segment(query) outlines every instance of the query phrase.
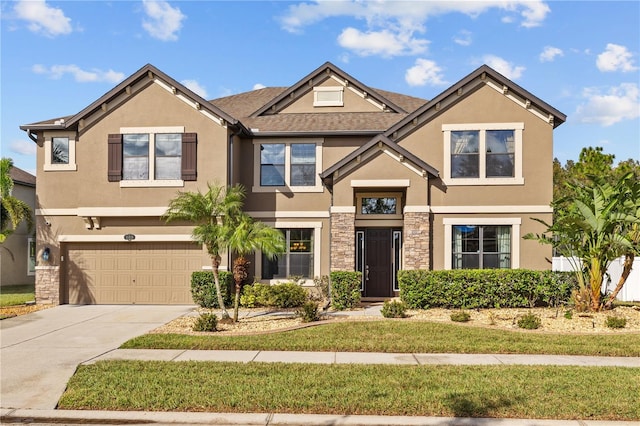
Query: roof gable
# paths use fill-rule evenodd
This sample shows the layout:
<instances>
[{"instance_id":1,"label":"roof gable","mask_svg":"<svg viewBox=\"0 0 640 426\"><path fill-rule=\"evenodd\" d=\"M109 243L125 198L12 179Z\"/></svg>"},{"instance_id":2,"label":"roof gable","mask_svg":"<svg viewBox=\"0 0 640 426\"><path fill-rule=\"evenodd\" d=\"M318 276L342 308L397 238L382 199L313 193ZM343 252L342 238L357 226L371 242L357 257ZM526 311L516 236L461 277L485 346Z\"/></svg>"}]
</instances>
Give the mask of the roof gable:
<instances>
[{"instance_id":1,"label":"roof gable","mask_svg":"<svg viewBox=\"0 0 640 426\"><path fill-rule=\"evenodd\" d=\"M325 185L331 186L336 178L341 177L356 167L367 162L381 152L387 154L413 171L417 174L426 178L428 174L435 177L439 177L439 171L406 149L394 142L384 135L378 135L367 143L351 153L340 161L330 167L319 175Z\"/></svg>"},{"instance_id":2,"label":"roof gable","mask_svg":"<svg viewBox=\"0 0 640 426\"><path fill-rule=\"evenodd\" d=\"M29 131L66 129L78 127L81 129L102 118L106 113L124 103L133 95L151 84L158 84L181 100L192 106L196 110L222 125L243 126L238 120L216 106L212 104L152 65L147 64L88 106L76 114L59 119L41 122L20 126L21 130L31 130Z\"/></svg>"},{"instance_id":3,"label":"roof gable","mask_svg":"<svg viewBox=\"0 0 640 426\"><path fill-rule=\"evenodd\" d=\"M381 94L381 93L367 86L329 62L327 62L309 74L251 114L254 117L279 113L316 87L320 86L329 79L333 79L337 85L341 85L345 90L349 90L361 97L376 107L380 112L386 112L407 113L407 111Z\"/></svg>"},{"instance_id":4,"label":"roof gable","mask_svg":"<svg viewBox=\"0 0 640 426\"><path fill-rule=\"evenodd\" d=\"M384 135L396 141L403 138L444 110L456 104L481 87L485 85L500 93L513 102L551 125L555 128L566 120L566 115L556 109L505 77L487 65L483 65L440 94L388 129Z\"/></svg>"}]
</instances>

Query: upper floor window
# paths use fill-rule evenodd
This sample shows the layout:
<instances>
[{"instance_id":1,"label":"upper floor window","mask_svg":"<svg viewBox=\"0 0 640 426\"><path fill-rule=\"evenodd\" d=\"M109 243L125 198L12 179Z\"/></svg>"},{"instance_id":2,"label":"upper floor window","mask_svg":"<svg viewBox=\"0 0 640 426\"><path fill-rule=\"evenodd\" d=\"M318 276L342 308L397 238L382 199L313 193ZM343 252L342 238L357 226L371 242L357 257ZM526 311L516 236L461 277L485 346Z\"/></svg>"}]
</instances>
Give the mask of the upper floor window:
<instances>
[{"instance_id":1,"label":"upper floor window","mask_svg":"<svg viewBox=\"0 0 640 426\"><path fill-rule=\"evenodd\" d=\"M43 169L46 171L73 171L77 170L76 161L75 147L76 143L73 137L68 134L66 135L56 135L56 136L45 134L44 146L45 154Z\"/></svg>"},{"instance_id":2,"label":"upper floor window","mask_svg":"<svg viewBox=\"0 0 640 426\"><path fill-rule=\"evenodd\" d=\"M356 212L356 218L361 219L402 219L402 194L390 192L386 193L371 193L363 192L356 194L357 209Z\"/></svg>"},{"instance_id":3,"label":"upper floor window","mask_svg":"<svg viewBox=\"0 0 640 426\"><path fill-rule=\"evenodd\" d=\"M343 106L344 104L343 98L344 88L340 86L334 87L322 86L324 87L314 87L314 106Z\"/></svg>"},{"instance_id":4,"label":"upper floor window","mask_svg":"<svg viewBox=\"0 0 640 426\"><path fill-rule=\"evenodd\" d=\"M455 185L520 184L524 183L522 172L522 135L524 127L523 123L502 123L497 124L473 124L443 125L445 155L444 180L447 185Z\"/></svg>"},{"instance_id":5,"label":"upper floor window","mask_svg":"<svg viewBox=\"0 0 640 426\"><path fill-rule=\"evenodd\" d=\"M197 135L193 133L183 133L183 127L165 127L161 128L121 128L122 134L109 135L109 181L120 181L120 185L124 187L147 186L183 186L183 180L197 180L196 167L197 163L196 150Z\"/></svg>"},{"instance_id":6,"label":"upper floor window","mask_svg":"<svg viewBox=\"0 0 640 426\"><path fill-rule=\"evenodd\" d=\"M51 164L69 164L69 137L53 137L51 144L52 147L51 152Z\"/></svg>"},{"instance_id":7,"label":"upper floor window","mask_svg":"<svg viewBox=\"0 0 640 426\"><path fill-rule=\"evenodd\" d=\"M262 192L280 190L287 188L299 192L322 192L322 187L318 176L321 166L321 141L310 142L305 140L300 143L289 142L267 143L255 143L255 158L259 159L254 170L254 192Z\"/></svg>"}]
</instances>

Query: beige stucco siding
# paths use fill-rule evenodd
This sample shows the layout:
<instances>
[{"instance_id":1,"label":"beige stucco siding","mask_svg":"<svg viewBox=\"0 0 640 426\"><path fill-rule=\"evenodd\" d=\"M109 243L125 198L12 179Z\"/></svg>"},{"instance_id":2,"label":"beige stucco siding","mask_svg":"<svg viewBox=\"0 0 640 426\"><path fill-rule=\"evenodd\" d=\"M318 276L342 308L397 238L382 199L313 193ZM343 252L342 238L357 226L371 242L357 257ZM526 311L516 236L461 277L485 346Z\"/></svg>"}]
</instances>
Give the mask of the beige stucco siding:
<instances>
[{"instance_id":1,"label":"beige stucco siding","mask_svg":"<svg viewBox=\"0 0 640 426\"><path fill-rule=\"evenodd\" d=\"M431 204L435 206L468 205L487 205L491 204L506 205L520 204L527 205L549 205L552 198L552 136L553 126L491 88L484 86L447 110L399 142L400 145L414 153L443 174L445 161L443 125L478 123L523 123L522 161L524 185L499 185L465 186L451 185L441 189L432 189Z\"/></svg>"},{"instance_id":2,"label":"beige stucco siding","mask_svg":"<svg viewBox=\"0 0 640 426\"><path fill-rule=\"evenodd\" d=\"M343 112L382 112L380 108L357 94L348 87L344 87L338 82L332 78L328 78L317 87L343 87L343 99L344 105L340 107L336 106L330 106L314 107L314 93L313 89L308 92L299 98L293 103L282 110L280 113L302 113Z\"/></svg>"},{"instance_id":3,"label":"beige stucco siding","mask_svg":"<svg viewBox=\"0 0 640 426\"><path fill-rule=\"evenodd\" d=\"M38 159L37 164L38 170L47 175L38 182L38 208L59 208L129 206L155 206L166 205L178 190L193 190L199 187L205 187L207 181L226 182L227 130L156 84L152 84L143 91L134 95L125 103L111 112L91 127L81 131L76 137L76 157L77 171L43 171L44 158L43 139L39 141ZM107 135L117 133L124 127L165 127L168 126L182 126L185 132L194 132L198 134L198 182L185 182L184 188L121 188L119 182L107 182ZM44 137L48 138L60 134L56 132L45 132Z\"/></svg>"}]
</instances>

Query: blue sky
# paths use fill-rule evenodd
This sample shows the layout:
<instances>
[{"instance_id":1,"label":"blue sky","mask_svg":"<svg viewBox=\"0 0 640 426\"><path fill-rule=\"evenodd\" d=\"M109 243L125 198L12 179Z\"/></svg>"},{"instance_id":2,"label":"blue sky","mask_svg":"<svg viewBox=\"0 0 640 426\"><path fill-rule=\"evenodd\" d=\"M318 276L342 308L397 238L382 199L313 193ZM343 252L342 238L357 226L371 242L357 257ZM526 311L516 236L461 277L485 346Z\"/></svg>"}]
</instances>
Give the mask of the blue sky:
<instances>
[{"instance_id":1,"label":"blue sky","mask_svg":"<svg viewBox=\"0 0 640 426\"><path fill-rule=\"evenodd\" d=\"M35 147L19 125L77 113L145 64L151 63L209 100L266 86L290 86L328 60L369 86L431 99L485 62L492 67L568 116L567 122L555 130L554 155L562 161L576 160L583 146L602 146L605 152L615 154L617 160L640 159L640 2L636 1L482 1L452 2L416 1L303 1L54 1L1 1L1 157L12 157L16 166L35 173Z\"/></svg>"}]
</instances>

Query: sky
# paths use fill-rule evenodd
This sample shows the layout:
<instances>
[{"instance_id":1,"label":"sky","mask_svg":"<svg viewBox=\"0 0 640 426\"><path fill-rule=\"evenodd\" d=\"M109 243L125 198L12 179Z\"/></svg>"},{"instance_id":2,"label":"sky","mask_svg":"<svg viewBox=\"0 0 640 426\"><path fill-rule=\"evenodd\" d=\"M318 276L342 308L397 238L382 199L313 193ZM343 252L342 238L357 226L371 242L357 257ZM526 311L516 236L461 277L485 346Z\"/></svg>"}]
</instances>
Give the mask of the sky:
<instances>
[{"instance_id":1,"label":"sky","mask_svg":"<svg viewBox=\"0 0 640 426\"><path fill-rule=\"evenodd\" d=\"M568 120L554 131L554 156L562 162L577 160L582 147L601 147L619 161L640 158L640 1L302 1L64 1L22 0L0 2L0 83L1 157L12 157L16 166L35 174L35 145L18 126L79 112L149 62L208 100L270 86L291 86L328 60L366 85L430 100L485 63L566 115Z\"/></svg>"}]
</instances>

